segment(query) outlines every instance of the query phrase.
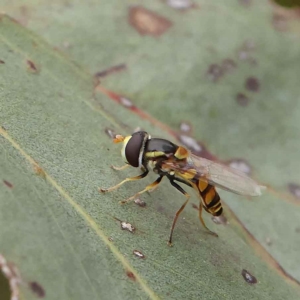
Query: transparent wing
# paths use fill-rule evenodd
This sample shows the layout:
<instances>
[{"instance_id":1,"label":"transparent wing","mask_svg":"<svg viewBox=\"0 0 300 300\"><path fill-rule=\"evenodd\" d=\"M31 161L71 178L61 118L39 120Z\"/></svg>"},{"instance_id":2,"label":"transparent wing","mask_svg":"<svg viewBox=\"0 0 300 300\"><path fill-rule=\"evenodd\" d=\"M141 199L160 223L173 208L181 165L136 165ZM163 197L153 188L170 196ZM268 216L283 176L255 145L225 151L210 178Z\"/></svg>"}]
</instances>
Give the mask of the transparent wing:
<instances>
[{"instance_id":1,"label":"transparent wing","mask_svg":"<svg viewBox=\"0 0 300 300\"><path fill-rule=\"evenodd\" d=\"M209 160L195 155L191 153L186 163L183 165L170 160L165 163L169 168L173 168L179 172L186 173L195 174L196 169L196 177L200 180L204 181L228 191L238 194L242 195L257 196L261 195L261 191L266 188L260 185L248 176L243 172Z\"/></svg>"}]
</instances>

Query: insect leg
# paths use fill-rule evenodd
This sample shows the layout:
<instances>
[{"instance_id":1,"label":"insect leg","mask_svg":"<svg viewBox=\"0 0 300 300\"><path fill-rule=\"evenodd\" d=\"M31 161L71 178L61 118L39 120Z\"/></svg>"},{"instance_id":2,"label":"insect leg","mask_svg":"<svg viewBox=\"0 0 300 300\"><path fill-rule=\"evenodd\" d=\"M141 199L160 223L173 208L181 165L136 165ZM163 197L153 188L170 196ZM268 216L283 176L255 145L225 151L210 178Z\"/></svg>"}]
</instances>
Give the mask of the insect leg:
<instances>
[{"instance_id":1,"label":"insect leg","mask_svg":"<svg viewBox=\"0 0 300 300\"><path fill-rule=\"evenodd\" d=\"M123 180L123 181L116 185L112 187L106 189L102 188L99 188L99 191L104 193L105 192L109 192L118 188L126 182L131 181L135 181L143 178L146 177L149 172L150 171L146 169L145 172L139 175L134 177L130 177Z\"/></svg>"},{"instance_id":2,"label":"insect leg","mask_svg":"<svg viewBox=\"0 0 300 300\"><path fill-rule=\"evenodd\" d=\"M125 169L131 165L127 164L126 165L119 167L112 165L111 168L115 170L120 171Z\"/></svg>"},{"instance_id":3,"label":"insect leg","mask_svg":"<svg viewBox=\"0 0 300 300\"><path fill-rule=\"evenodd\" d=\"M186 181L182 179L177 177L173 177L173 180L176 181L183 183L191 187L192 187L192 185Z\"/></svg>"},{"instance_id":4,"label":"insect leg","mask_svg":"<svg viewBox=\"0 0 300 300\"><path fill-rule=\"evenodd\" d=\"M124 204L132 200L133 200L143 193L148 191L156 187L161 181L164 175L160 175L152 184L150 184L147 186L141 191L132 196L127 199L120 202L122 204Z\"/></svg>"},{"instance_id":5,"label":"insect leg","mask_svg":"<svg viewBox=\"0 0 300 300\"><path fill-rule=\"evenodd\" d=\"M173 186L179 191L186 197L186 200L180 208L176 213L174 217L168 242L169 246L172 246L172 237L175 226L178 218L180 214L184 209L189 200L190 196L190 195L183 190L180 186L171 179L170 178L170 182L172 186Z\"/></svg>"},{"instance_id":6,"label":"insect leg","mask_svg":"<svg viewBox=\"0 0 300 300\"><path fill-rule=\"evenodd\" d=\"M202 212L203 206L202 202L200 202L199 211L199 217L200 221L207 231L211 234L217 237L219 236L214 232L210 230L209 230L204 221L202 216Z\"/></svg>"}]
</instances>

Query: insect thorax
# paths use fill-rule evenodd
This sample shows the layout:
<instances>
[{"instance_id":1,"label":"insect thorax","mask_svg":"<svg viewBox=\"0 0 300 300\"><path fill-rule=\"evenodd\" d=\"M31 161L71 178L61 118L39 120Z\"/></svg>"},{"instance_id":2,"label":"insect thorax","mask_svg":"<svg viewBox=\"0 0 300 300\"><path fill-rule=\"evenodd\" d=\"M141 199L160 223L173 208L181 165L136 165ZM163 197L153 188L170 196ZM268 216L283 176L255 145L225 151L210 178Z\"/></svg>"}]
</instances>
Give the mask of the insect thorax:
<instances>
[{"instance_id":1,"label":"insect thorax","mask_svg":"<svg viewBox=\"0 0 300 300\"><path fill-rule=\"evenodd\" d=\"M151 169L157 173L159 169L160 170L161 170L160 166L163 161L169 157L175 154L178 148L178 146L167 140L155 138L148 140L145 146L144 155L144 162L150 170ZM167 172L170 170L162 170Z\"/></svg>"}]
</instances>

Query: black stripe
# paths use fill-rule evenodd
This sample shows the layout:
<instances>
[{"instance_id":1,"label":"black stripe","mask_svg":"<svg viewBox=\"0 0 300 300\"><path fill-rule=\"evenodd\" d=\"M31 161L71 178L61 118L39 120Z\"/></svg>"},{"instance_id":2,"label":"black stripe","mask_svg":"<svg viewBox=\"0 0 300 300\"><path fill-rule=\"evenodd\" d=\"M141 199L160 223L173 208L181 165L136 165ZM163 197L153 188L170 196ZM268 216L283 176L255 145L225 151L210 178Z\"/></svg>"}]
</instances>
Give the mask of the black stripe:
<instances>
[{"instance_id":1,"label":"black stripe","mask_svg":"<svg viewBox=\"0 0 300 300\"><path fill-rule=\"evenodd\" d=\"M187 181L183 179L176 177L173 176L173 180L176 181L183 183L191 187L193 186ZM170 179L172 179L172 176L168 176L168 175L166 176Z\"/></svg>"},{"instance_id":2,"label":"black stripe","mask_svg":"<svg viewBox=\"0 0 300 300\"><path fill-rule=\"evenodd\" d=\"M208 207L206 208L211 208L213 207L220 202L220 198L217 192L215 191L214 190L215 194L215 195L213 199L210 203L206 205Z\"/></svg>"},{"instance_id":3,"label":"black stripe","mask_svg":"<svg viewBox=\"0 0 300 300\"><path fill-rule=\"evenodd\" d=\"M209 184L208 184L205 189L201 192L200 187L199 188L200 192L203 193L204 196L206 196L207 192L208 194L211 189L212 187L213 189L213 186Z\"/></svg>"},{"instance_id":4,"label":"black stripe","mask_svg":"<svg viewBox=\"0 0 300 300\"><path fill-rule=\"evenodd\" d=\"M223 210L222 206L219 210L214 213L214 216L220 216L222 214Z\"/></svg>"}]
</instances>

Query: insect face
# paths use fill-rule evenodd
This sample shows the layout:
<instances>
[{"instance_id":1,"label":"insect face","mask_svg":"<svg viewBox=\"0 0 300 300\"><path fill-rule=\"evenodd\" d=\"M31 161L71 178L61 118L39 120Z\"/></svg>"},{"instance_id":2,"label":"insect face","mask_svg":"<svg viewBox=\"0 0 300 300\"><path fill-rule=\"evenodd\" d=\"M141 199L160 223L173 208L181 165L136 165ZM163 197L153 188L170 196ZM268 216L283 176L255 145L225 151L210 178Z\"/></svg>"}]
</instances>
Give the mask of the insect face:
<instances>
[{"instance_id":1,"label":"insect face","mask_svg":"<svg viewBox=\"0 0 300 300\"><path fill-rule=\"evenodd\" d=\"M123 146L121 152L122 156L125 161L125 162L134 167L141 167L142 165L142 160L144 152L146 141L151 138L150 137L147 132L142 131L140 131L135 133L130 136L125 137L125 138L121 136L116 136L115 140L114 140L116 143L121 142L123 142Z\"/></svg>"}]
</instances>

